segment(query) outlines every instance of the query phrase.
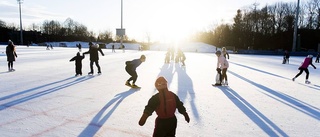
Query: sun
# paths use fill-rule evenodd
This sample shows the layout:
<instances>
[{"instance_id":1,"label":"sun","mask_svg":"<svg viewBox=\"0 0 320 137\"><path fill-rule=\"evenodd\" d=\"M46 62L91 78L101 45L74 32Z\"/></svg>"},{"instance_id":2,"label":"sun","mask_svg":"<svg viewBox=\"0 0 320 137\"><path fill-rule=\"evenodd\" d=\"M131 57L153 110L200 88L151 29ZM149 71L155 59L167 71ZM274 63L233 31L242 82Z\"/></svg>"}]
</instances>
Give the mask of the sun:
<instances>
[{"instance_id":1,"label":"sun","mask_svg":"<svg viewBox=\"0 0 320 137\"><path fill-rule=\"evenodd\" d=\"M200 27L199 26L196 14L194 11L194 6L192 6L192 3L183 1L168 1L166 4L162 5L157 5L160 7L164 7L159 9L154 9L149 23L149 28L153 33L154 37L155 37L165 43L179 43L186 40L187 39L196 31L196 27Z\"/></svg>"}]
</instances>

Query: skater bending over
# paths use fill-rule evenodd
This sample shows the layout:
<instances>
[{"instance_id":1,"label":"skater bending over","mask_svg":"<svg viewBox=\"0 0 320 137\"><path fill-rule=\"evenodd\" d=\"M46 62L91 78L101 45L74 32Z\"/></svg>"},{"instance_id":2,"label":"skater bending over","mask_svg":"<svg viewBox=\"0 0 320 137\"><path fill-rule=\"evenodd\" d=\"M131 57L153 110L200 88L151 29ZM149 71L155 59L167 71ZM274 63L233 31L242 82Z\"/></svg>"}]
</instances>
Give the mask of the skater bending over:
<instances>
[{"instance_id":1,"label":"skater bending over","mask_svg":"<svg viewBox=\"0 0 320 137\"><path fill-rule=\"evenodd\" d=\"M311 82L309 81L308 80L309 76L309 72L308 67L310 65L312 65L315 70L316 68L312 63L312 61L313 55L308 55L301 64L299 68L297 68L301 71L291 80L295 81L295 79L301 75L304 70L306 74L306 78L305 83L308 84Z\"/></svg>"},{"instance_id":2,"label":"skater bending over","mask_svg":"<svg viewBox=\"0 0 320 137\"><path fill-rule=\"evenodd\" d=\"M220 83L215 83L218 85L228 85L227 73L226 75L226 73L229 66L229 64L225 57L224 56L221 52L222 51L217 51L216 54L218 58L217 63L217 69L216 69L220 75ZM222 71L222 74L219 72Z\"/></svg>"},{"instance_id":3,"label":"skater bending over","mask_svg":"<svg viewBox=\"0 0 320 137\"><path fill-rule=\"evenodd\" d=\"M159 77L155 82L155 86L156 88L159 92L151 97L148 102L148 103L145 107L144 111L139 121L139 125L142 126L144 125L148 117L155 111L158 116L157 117L155 121L155 126L153 134L153 137L174 137L176 132L177 123L177 119L175 115L176 108L177 110L178 108L178 112L184 116L185 120L189 123L190 119L186 110L182 103L177 95L172 92L168 90L167 84L167 80L163 77Z\"/></svg>"},{"instance_id":4,"label":"skater bending over","mask_svg":"<svg viewBox=\"0 0 320 137\"><path fill-rule=\"evenodd\" d=\"M143 61L144 63L146 59L145 55L140 55L142 56L138 59L135 59L131 61L126 61L126 63L125 61L126 65L125 69L127 73L131 76L126 82L125 85L130 86L134 88L137 88L138 87L135 83L137 79L138 75L137 74L136 69ZM130 82L130 81L133 81L131 85Z\"/></svg>"}]
</instances>

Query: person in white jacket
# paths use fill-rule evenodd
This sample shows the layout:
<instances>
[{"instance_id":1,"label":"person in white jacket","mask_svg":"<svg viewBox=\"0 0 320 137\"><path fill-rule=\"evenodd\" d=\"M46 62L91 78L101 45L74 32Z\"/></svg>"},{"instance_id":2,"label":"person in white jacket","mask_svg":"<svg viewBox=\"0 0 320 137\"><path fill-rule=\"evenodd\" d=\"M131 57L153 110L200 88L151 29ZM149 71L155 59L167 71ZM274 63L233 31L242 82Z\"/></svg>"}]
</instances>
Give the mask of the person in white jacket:
<instances>
[{"instance_id":1,"label":"person in white jacket","mask_svg":"<svg viewBox=\"0 0 320 137\"><path fill-rule=\"evenodd\" d=\"M220 79L221 85L228 85L227 73L226 75L226 73L229 66L229 64L227 60L224 56L225 55L222 55L221 51L217 51L216 54L218 58L217 65L217 69L218 73L219 71L223 71L222 72Z\"/></svg>"}]
</instances>

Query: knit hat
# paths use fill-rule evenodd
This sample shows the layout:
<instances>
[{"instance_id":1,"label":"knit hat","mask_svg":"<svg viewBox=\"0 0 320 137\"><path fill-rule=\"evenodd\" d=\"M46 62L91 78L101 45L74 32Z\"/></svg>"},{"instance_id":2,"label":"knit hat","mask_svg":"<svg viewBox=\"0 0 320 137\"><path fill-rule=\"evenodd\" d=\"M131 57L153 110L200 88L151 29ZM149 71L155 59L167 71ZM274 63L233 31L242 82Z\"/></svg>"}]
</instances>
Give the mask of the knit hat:
<instances>
[{"instance_id":1,"label":"knit hat","mask_svg":"<svg viewBox=\"0 0 320 137\"><path fill-rule=\"evenodd\" d=\"M161 90L162 89L167 88L167 81L164 77L160 76L160 78L159 76L155 82L155 86L157 90Z\"/></svg>"},{"instance_id":2,"label":"knit hat","mask_svg":"<svg viewBox=\"0 0 320 137\"><path fill-rule=\"evenodd\" d=\"M221 55L221 51L219 49L218 52L217 50L215 54L220 55Z\"/></svg>"},{"instance_id":3,"label":"knit hat","mask_svg":"<svg viewBox=\"0 0 320 137\"><path fill-rule=\"evenodd\" d=\"M313 55L309 55L306 57L310 58L313 58Z\"/></svg>"}]
</instances>

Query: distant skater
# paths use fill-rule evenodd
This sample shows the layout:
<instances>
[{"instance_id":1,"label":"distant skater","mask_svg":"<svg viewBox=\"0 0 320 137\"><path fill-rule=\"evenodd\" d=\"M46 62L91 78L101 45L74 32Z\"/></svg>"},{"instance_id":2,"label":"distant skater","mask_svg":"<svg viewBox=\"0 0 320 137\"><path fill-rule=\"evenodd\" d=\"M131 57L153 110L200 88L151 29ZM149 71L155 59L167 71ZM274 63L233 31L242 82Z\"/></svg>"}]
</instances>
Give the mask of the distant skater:
<instances>
[{"instance_id":1,"label":"distant skater","mask_svg":"<svg viewBox=\"0 0 320 137\"><path fill-rule=\"evenodd\" d=\"M313 66L314 70L315 69L317 68L312 64L312 61L313 55L308 55L301 64L299 68L297 68L301 71L291 80L295 81L295 79L301 75L304 70L306 74L306 78L305 82L306 84L310 84L312 82L308 81L309 76L309 72L308 67L309 65Z\"/></svg>"},{"instance_id":2,"label":"distant skater","mask_svg":"<svg viewBox=\"0 0 320 137\"><path fill-rule=\"evenodd\" d=\"M131 61L126 61L126 63L125 61L126 65L125 69L126 71L131 77L126 81L125 85L135 88L136 88L140 87L135 84L135 83L137 80L138 74L137 76L136 68L141 65L142 62L145 62L146 58L145 55L141 55L139 59L135 59ZM133 81L132 84L129 82Z\"/></svg>"},{"instance_id":3,"label":"distant skater","mask_svg":"<svg viewBox=\"0 0 320 137\"><path fill-rule=\"evenodd\" d=\"M225 57L224 56L221 52L222 51L218 51L215 53L218 58L217 61L217 69L216 69L217 71L220 75L220 83L216 83L216 86L224 85L228 85L227 73L226 75L226 73L229 66L229 64ZM219 72L222 71L222 74Z\"/></svg>"},{"instance_id":4,"label":"distant skater","mask_svg":"<svg viewBox=\"0 0 320 137\"><path fill-rule=\"evenodd\" d=\"M13 67L13 63L15 60L17 56L14 43L10 40L8 42L8 46L6 48L6 52L8 64L8 71L15 71L15 69Z\"/></svg>"},{"instance_id":5,"label":"distant skater","mask_svg":"<svg viewBox=\"0 0 320 137\"><path fill-rule=\"evenodd\" d=\"M149 99L148 103L145 107L144 111L139 121L139 125L142 126L144 125L148 117L151 116L154 111L156 111L157 117L155 121L155 127L153 133L153 137L175 137L177 125L177 119L175 115L176 108L177 110L178 108L178 112L184 116L185 120L189 123L190 119L185 107L183 105L178 96L174 93L170 91L169 90L167 86L167 80L163 77L159 77L155 82L155 86L158 91L158 93L154 95Z\"/></svg>"},{"instance_id":6,"label":"distant skater","mask_svg":"<svg viewBox=\"0 0 320 137\"><path fill-rule=\"evenodd\" d=\"M289 64L289 60L290 56L289 52L286 50L283 57L283 64Z\"/></svg>"},{"instance_id":7,"label":"distant skater","mask_svg":"<svg viewBox=\"0 0 320 137\"><path fill-rule=\"evenodd\" d=\"M81 75L80 76L82 75L82 61L85 57L86 56L81 56L79 51L76 56L74 56L71 60L70 58L70 62L73 61L75 61L75 69L76 75L75 76Z\"/></svg>"},{"instance_id":8,"label":"distant skater","mask_svg":"<svg viewBox=\"0 0 320 137\"><path fill-rule=\"evenodd\" d=\"M319 63L320 53L319 51L316 57L315 63Z\"/></svg>"},{"instance_id":9,"label":"distant skater","mask_svg":"<svg viewBox=\"0 0 320 137\"><path fill-rule=\"evenodd\" d=\"M222 52L223 56L227 59L229 59L229 54L224 46L223 48L222 46Z\"/></svg>"},{"instance_id":10,"label":"distant skater","mask_svg":"<svg viewBox=\"0 0 320 137\"><path fill-rule=\"evenodd\" d=\"M116 45L112 44L112 52L115 53L116 51L115 50L115 46Z\"/></svg>"},{"instance_id":11,"label":"distant skater","mask_svg":"<svg viewBox=\"0 0 320 137\"><path fill-rule=\"evenodd\" d=\"M82 45L80 43L76 45L78 48L80 53L82 49Z\"/></svg>"},{"instance_id":12,"label":"distant skater","mask_svg":"<svg viewBox=\"0 0 320 137\"><path fill-rule=\"evenodd\" d=\"M103 57L104 55L104 54L102 50L100 49L98 44L95 44L95 45L91 42L89 42L89 51L82 53L85 54L90 54L90 72L87 74L92 75L94 73L93 68L93 63L95 63L95 64L98 69L98 74L101 74L101 69L99 63L99 57L98 50L102 55Z\"/></svg>"}]
</instances>

